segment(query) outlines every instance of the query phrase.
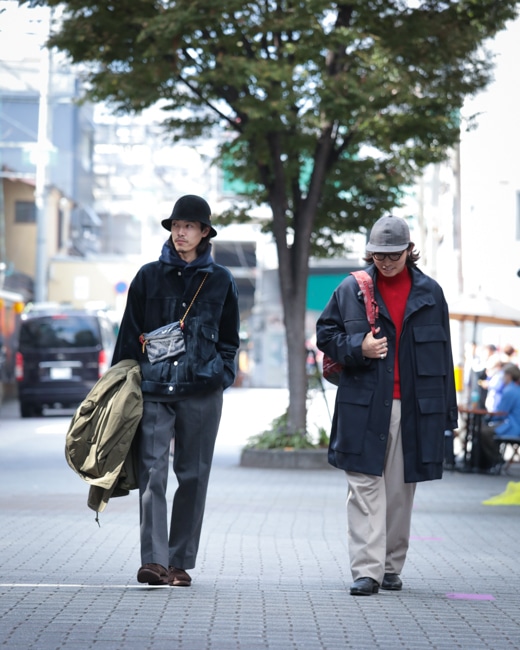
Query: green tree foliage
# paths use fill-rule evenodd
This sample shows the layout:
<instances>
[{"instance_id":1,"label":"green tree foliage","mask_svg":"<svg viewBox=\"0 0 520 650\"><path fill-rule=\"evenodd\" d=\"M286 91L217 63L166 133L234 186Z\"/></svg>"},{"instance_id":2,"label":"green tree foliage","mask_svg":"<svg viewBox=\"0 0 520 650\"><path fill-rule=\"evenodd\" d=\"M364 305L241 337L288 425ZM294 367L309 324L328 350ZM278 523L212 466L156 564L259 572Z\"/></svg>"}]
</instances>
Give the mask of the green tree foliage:
<instances>
[{"instance_id":1,"label":"green tree foliage","mask_svg":"<svg viewBox=\"0 0 520 650\"><path fill-rule=\"evenodd\" d=\"M165 126L175 138L196 138L222 130L222 152L235 177L249 189L246 208L233 210L233 218L246 217L248 205L268 204L273 215L265 227L273 232L277 247L288 350L289 402L288 425L292 431L305 431L305 308L309 256L333 254L342 248L341 235L347 231L361 231L398 204L403 190L426 164L442 160L459 135L458 115L464 99L487 85L492 67L482 45L516 15L518 2L489 0L416 1L392 0L353 0L347 3L322 0L151 0L43 0L34 4L64 7L64 16L49 43L70 55L71 61L85 65L89 99L110 102L117 111L135 113L161 100L166 110Z\"/></svg>"}]
</instances>

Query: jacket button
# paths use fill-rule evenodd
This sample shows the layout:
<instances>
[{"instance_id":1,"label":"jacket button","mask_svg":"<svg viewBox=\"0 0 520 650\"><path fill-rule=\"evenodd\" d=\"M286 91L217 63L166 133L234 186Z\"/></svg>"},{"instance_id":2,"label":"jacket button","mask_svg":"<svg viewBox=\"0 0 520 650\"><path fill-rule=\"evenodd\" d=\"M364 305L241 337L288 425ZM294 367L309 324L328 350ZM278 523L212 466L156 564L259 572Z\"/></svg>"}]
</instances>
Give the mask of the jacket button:
<instances>
[{"instance_id":1,"label":"jacket button","mask_svg":"<svg viewBox=\"0 0 520 650\"><path fill-rule=\"evenodd\" d=\"M177 360L173 362L175 363L172 365L177 366L178 365L178 361Z\"/></svg>"},{"instance_id":2,"label":"jacket button","mask_svg":"<svg viewBox=\"0 0 520 650\"><path fill-rule=\"evenodd\" d=\"M168 389L171 393L174 389L174 387L170 385L168 388Z\"/></svg>"},{"instance_id":3,"label":"jacket button","mask_svg":"<svg viewBox=\"0 0 520 650\"><path fill-rule=\"evenodd\" d=\"M385 400L384 403L385 406L389 406L390 402L387 400Z\"/></svg>"},{"instance_id":4,"label":"jacket button","mask_svg":"<svg viewBox=\"0 0 520 650\"><path fill-rule=\"evenodd\" d=\"M386 438L385 434L380 434L379 436L380 440L384 441Z\"/></svg>"},{"instance_id":5,"label":"jacket button","mask_svg":"<svg viewBox=\"0 0 520 650\"><path fill-rule=\"evenodd\" d=\"M178 271L178 276L181 276L182 274L182 272L180 271Z\"/></svg>"},{"instance_id":6,"label":"jacket button","mask_svg":"<svg viewBox=\"0 0 520 650\"><path fill-rule=\"evenodd\" d=\"M186 302L183 302L182 305L185 309L186 306Z\"/></svg>"}]
</instances>

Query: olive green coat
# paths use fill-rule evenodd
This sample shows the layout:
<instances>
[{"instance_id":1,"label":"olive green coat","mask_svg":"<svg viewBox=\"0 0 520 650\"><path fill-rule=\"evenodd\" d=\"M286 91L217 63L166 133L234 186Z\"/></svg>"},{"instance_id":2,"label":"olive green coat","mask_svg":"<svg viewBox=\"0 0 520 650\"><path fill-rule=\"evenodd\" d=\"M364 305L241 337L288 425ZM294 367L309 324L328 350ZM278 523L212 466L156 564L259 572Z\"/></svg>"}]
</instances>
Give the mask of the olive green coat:
<instances>
[{"instance_id":1,"label":"olive green coat","mask_svg":"<svg viewBox=\"0 0 520 650\"><path fill-rule=\"evenodd\" d=\"M131 448L135 433L142 417L143 405L139 364L133 360L123 360L110 368L98 381L80 405L72 419L66 437L65 454L68 464L84 480L91 485L88 500L88 506L97 512L103 511L111 496L122 496L128 494L130 490L137 488L136 472Z\"/></svg>"}]
</instances>

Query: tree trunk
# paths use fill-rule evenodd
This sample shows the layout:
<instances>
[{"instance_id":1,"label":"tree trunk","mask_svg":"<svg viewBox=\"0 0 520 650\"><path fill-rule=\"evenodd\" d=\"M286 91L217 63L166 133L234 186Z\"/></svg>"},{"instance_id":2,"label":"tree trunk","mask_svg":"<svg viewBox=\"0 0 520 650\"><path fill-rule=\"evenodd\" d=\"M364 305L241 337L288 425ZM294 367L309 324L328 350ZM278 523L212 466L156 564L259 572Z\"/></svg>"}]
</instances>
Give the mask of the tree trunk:
<instances>
[{"instance_id":1,"label":"tree trunk","mask_svg":"<svg viewBox=\"0 0 520 650\"><path fill-rule=\"evenodd\" d=\"M309 262L309 241L295 240L291 247L285 243L285 222L283 226L284 232L280 239L276 237L276 227L274 228L277 247L279 264L278 271L284 319L286 342L287 348L289 401L288 412L288 428L290 433L298 433L304 435L306 431L307 389L306 358L306 333L305 328L306 320L307 286Z\"/></svg>"},{"instance_id":2,"label":"tree trunk","mask_svg":"<svg viewBox=\"0 0 520 650\"><path fill-rule=\"evenodd\" d=\"M268 139L272 155L273 167L277 172L273 182L269 187L270 204L273 214L273 232L277 248L279 281L282 300L288 357L288 384L289 392L288 425L289 433L306 434L307 388L306 359L306 331L307 283L309 274L310 240L314 225L316 212L324 182L326 165L332 150L333 129L332 125L325 125L316 149L313 170L306 198L302 198L299 182L293 183L292 210L292 220L293 242L288 242L288 224L286 215L288 204L285 188L285 177L279 137L275 134Z\"/></svg>"},{"instance_id":3,"label":"tree trunk","mask_svg":"<svg viewBox=\"0 0 520 650\"><path fill-rule=\"evenodd\" d=\"M306 433L307 391L305 318L306 312L307 276L301 276L298 283L301 285L291 295L286 291L282 291L288 360L288 385L289 391L288 428L291 433L299 433L303 435ZM280 276L280 285L284 282Z\"/></svg>"}]
</instances>

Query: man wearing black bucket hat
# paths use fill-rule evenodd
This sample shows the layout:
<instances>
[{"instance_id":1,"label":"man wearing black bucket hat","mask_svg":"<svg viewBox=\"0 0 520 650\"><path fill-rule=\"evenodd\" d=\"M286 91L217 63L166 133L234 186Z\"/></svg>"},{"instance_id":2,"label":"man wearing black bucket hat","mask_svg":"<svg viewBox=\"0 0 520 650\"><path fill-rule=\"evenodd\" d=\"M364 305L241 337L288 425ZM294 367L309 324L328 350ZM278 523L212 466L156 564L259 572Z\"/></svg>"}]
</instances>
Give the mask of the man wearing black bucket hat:
<instances>
[{"instance_id":1,"label":"man wearing black bucket hat","mask_svg":"<svg viewBox=\"0 0 520 650\"><path fill-rule=\"evenodd\" d=\"M343 365L330 438L329 462L346 472L348 483L347 511L350 564L353 581L349 592L354 596L369 596L382 589L394 591L402 590L401 572L408 550L414 494L417 482L441 478L444 458L444 431L457 429L457 408L451 347L448 309L441 286L417 268L418 253L414 249L406 220L386 215L375 223L370 233L365 260L370 263L366 270L373 280L379 313L374 335L366 318L363 296L354 277L350 275L338 286L317 322L317 346L328 356Z\"/></svg>"},{"instance_id":2,"label":"man wearing black bucket hat","mask_svg":"<svg viewBox=\"0 0 520 650\"><path fill-rule=\"evenodd\" d=\"M132 281L112 363L125 359L136 359L142 369L143 415L136 439L140 509L141 566L137 575L138 582L154 585L191 586L191 578L186 570L195 567L212 459L222 408L223 390L232 385L235 377L235 358L239 343L238 289L230 272L212 260L210 239L218 234L211 224L211 208L203 198L195 195L184 195L175 203L171 216L160 223L171 235L163 246L159 260L143 266ZM161 339L161 353L157 358L151 355L154 330L163 330L169 325L177 329L184 350L179 353L178 346L170 346ZM173 467L178 483L174 496L169 531L166 497L170 448L174 439Z\"/></svg>"}]
</instances>

